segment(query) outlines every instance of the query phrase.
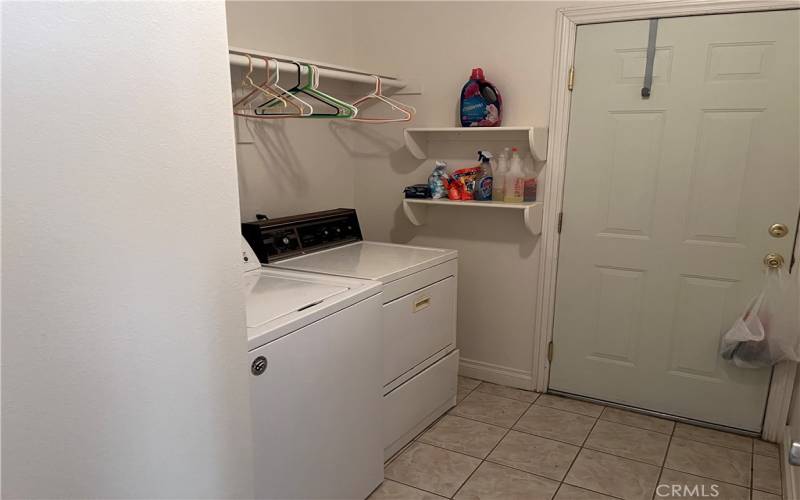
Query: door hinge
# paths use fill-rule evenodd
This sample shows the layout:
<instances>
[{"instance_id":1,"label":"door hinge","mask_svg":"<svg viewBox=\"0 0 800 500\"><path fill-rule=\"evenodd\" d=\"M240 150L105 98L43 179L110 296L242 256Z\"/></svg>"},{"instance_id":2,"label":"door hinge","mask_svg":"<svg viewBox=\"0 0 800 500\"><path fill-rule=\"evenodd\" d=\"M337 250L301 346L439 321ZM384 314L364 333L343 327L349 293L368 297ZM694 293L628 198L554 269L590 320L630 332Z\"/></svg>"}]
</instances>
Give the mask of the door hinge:
<instances>
[{"instance_id":1,"label":"door hinge","mask_svg":"<svg viewBox=\"0 0 800 500\"><path fill-rule=\"evenodd\" d=\"M551 340L548 344L547 356L548 362L552 363L553 357L553 352L554 348L553 343Z\"/></svg>"},{"instance_id":2,"label":"door hinge","mask_svg":"<svg viewBox=\"0 0 800 500\"><path fill-rule=\"evenodd\" d=\"M557 226L557 232L560 234L562 232L563 222L563 212L559 212Z\"/></svg>"},{"instance_id":3,"label":"door hinge","mask_svg":"<svg viewBox=\"0 0 800 500\"><path fill-rule=\"evenodd\" d=\"M571 66L569 70L567 86L569 91L572 91L574 87L575 75L574 66Z\"/></svg>"}]
</instances>

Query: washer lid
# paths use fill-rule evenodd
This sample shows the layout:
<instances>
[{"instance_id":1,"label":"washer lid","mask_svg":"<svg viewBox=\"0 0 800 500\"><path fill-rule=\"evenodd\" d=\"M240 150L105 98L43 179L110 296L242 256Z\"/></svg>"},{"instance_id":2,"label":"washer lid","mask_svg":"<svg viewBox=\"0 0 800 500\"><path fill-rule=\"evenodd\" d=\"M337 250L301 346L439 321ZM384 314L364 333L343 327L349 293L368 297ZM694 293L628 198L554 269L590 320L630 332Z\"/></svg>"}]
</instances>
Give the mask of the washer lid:
<instances>
[{"instance_id":1,"label":"washer lid","mask_svg":"<svg viewBox=\"0 0 800 500\"><path fill-rule=\"evenodd\" d=\"M457 257L456 250L420 247L408 245L364 241L283 260L268 265L273 267L328 274L389 282Z\"/></svg>"},{"instance_id":2,"label":"washer lid","mask_svg":"<svg viewBox=\"0 0 800 500\"><path fill-rule=\"evenodd\" d=\"M306 280L301 278L278 276L255 271L245 275L245 288L250 291L247 295L247 325L250 329L321 303L326 300L349 291L348 287L316 282L312 279Z\"/></svg>"}]
</instances>

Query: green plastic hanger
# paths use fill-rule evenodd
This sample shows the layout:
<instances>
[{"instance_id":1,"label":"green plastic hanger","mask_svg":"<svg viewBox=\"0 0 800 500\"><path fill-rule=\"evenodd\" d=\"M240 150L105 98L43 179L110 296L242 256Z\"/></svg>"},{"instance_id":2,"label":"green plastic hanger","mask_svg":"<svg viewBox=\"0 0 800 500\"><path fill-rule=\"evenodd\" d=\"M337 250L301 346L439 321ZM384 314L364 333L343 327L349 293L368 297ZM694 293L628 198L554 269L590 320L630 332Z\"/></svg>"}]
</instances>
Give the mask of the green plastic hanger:
<instances>
[{"instance_id":1,"label":"green plastic hanger","mask_svg":"<svg viewBox=\"0 0 800 500\"><path fill-rule=\"evenodd\" d=\"M293 95L298 94L303 94L338 111L335 113L319 113L315 112L306 116L312 118L353 118L357 115L358 109L354 106L318 90L319 80L318 68L309 64L302 64L308 72L308 77L305 85L300 86L301 74L301 64L294 62L298 69L298 84L285 92ZM259 108L276 106L279 101L278 99L273 99L259 106ZM256 114L261 114L257 110Z\"/></svg>"}]
</instances>

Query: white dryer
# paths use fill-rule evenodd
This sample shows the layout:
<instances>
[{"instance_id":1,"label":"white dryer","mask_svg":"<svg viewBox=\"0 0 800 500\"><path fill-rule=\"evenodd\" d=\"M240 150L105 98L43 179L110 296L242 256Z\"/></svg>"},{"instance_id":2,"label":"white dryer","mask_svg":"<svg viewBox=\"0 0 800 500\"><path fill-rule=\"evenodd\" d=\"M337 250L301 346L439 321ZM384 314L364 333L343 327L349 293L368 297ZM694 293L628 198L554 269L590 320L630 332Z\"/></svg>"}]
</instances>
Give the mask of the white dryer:
<instances>
[{"instance_id":1,"label":"white dryer","mask_svg":"<svg viewBox=\"0 0 800 500\"><path fill-rule=\"evenodd\" d=\"M242 225L243 234L267 268L300 271L324 275L373 280L383 284L382 303L383 371L383 435L384 457L388 458L405 445L416 435L455 404L457 388L458 354L456 344L457 251L452 250L363 241L355 209L339 209L270 220L260 220Z\"/></svg>"},{"instance_id":2,"label":"white dryer","mask_svg":"<svg viewBox=\"0 0 800 500\"><path fill-rule=\"evenodd\" d=\"M247 296L247 330L250 370L251 409L253 422L256 497L266 499L364 499L383 481L381 351L381 283L371 281L263 268L248 246L243 241L244 279Z\"/></svg>"}]
</instances>

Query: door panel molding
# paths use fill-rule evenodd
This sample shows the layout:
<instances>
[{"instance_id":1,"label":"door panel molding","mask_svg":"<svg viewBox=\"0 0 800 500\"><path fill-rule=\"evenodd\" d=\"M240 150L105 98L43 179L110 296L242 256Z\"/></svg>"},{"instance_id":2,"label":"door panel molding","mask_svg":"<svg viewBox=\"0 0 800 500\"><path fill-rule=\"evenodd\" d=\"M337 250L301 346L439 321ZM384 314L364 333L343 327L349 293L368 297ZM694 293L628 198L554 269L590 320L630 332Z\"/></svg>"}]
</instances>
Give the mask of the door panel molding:
<instances>
[{"instance_id":1,"label":"door panel molding","mask_svg":"<svg viewBox=\"0 0 800 500\"><path fill-rule=\"evenodd\" d=\"M562 210L571 95L568 86L574 61L577 25L648 19L655 17L673 17L796 9L800 9L800 0L669 0L660 2L629 3L559 9L556 13L556 28L549 123L548 161L544 183L544 209L540 248L540 279L536 306L535 337L533 357L532 390L547 391L549 382L548 345L552 340L555 311L556 279L559 248L559 217ZM762 434L763 439L775 442L781 438L786 423L794 379L794 364L791 371L782 366L773 371ZM578 69L575 79L579 86L581 77ZM564 223L569 225L569 214L564 214Z\"/></svg>"}]
</instances>

